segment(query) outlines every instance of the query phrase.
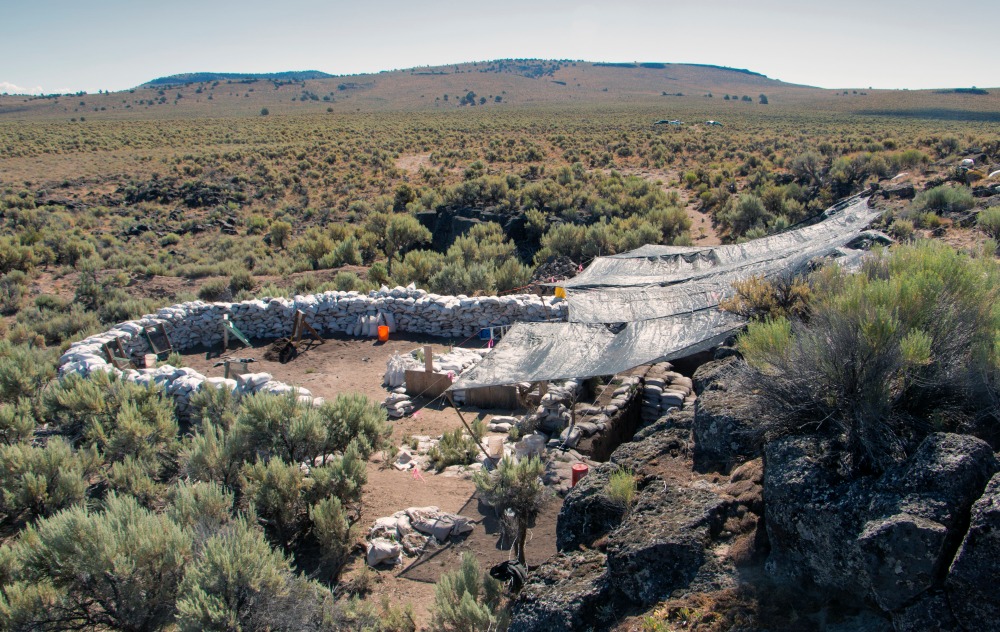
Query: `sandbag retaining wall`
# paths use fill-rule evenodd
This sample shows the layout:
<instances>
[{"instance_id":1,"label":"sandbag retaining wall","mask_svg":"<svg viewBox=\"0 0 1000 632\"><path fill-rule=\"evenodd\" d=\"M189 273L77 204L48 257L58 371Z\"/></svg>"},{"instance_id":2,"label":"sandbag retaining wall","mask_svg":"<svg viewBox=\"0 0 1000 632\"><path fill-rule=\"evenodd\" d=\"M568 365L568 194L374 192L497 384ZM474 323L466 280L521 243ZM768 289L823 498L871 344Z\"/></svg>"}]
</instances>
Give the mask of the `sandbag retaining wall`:
<instances>
[{"instance_id":1,"label":"sandbag retaining wall","mask_svg":"<svg viewBox=\"0 0 1000 632\"><path fill-rule=\"evenodd\" d=\"M150 349L143 332L144 327L164 323L175 350L182 351L199 346L210 346L222 343L222 321L224 314L250 338L268 339L291 335L294 313L300 309L306 316L306 321L323 335L338 333L367 337L368 323L380 313L387 315L397 331L456 338L473 336L485 327L509 325L519 321L567 320L567 303L560 298L529 295L475 297L432 295L412 287L384 289L364 295L354 292L331 292L291 298L258 299L236 303L195 301L162 308L153 314L119 324L107 331L73 343L59 361L60 375L77 374L86 376L95 371L113 372L139 384L152 381L163 385L176 400L179 415L187 411L187 400L208 378L190 369L169 367L121 371L109 364L101 349L101 344L120 338L126 353L138 362ZM269 391L282 392L294 389L267 376L268 380L247 380L238 384L213 378L211 384L245 392ZM303 389L295 389L305 396L310 394Z\"/></svg>"}]
</instances>

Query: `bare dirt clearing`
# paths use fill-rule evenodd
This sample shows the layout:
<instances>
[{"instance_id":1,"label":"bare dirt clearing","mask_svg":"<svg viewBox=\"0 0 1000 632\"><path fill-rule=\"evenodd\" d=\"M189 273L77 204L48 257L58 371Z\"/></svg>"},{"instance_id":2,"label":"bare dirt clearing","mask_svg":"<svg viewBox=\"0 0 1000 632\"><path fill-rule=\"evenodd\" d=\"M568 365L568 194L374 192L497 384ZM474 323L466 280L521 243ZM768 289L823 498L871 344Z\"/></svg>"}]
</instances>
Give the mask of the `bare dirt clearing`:
<instances>
[{"instance_id":1,"label":"bare dirt clearing","mask_svg":"<svg viewBox=\"0 0 1000 632\"><path fill-rule=\"evenodd\" d=\"M443 572L458 568L465 550L474 553L484 569L510 558L509 542L500 547L500 526L492 509L479 503L471 479L423 472L419 475L385 466L382 456L377 454L368 465L368 481L364 489L359 535L363 536L376 519L409 507L434 505L445 511L462 514L478 522L471 534L440 547L431 544L419 558L404 558L404 566L378 571L378 580L367 598L378 600L384 595L395 605L412 603L419 627L429 625L435 583ZM271 341L255 340L253 349L234 349L222 356L232 358L255 358L251 371L269 373L282 382L307 388L316 396L331 398L340 393L359 392L379 402L388 394L382 385L387 360L395 353L403 354L429 343L436 352L446 352L451 345L439 338L395 334L385 344L341 336L329 338L321 345L314 345L286 364L264 360L264 352ZM397 445L408 435L438 435L462 426L458 414L440 399L417 398L419 411L412 417L392 422L392 444ZM554 495L536 521L526 550L529 565L537 565L555 553L555 527L562 499ZM223 376L225 368L213 366L219 361L220 347L184 354L184 364L208 376ZM490 411L464 406L461 411L469 423L477 417L486 420L493 414L507 414L511 411ZM363 553L359 546L358 553L345 568L342 578L349 579L365 565ZM471 340L465 346L481 346L480 340Z\"/></svg>"},{"instance_id":2,"label":"bare dirt clearing","mask_svg":"<svg viewBox=\"0 0 1000 632\"><path fill-rule=\"evenodd\" d=\"M413 173L418 173L421 167L431 168L431 153L424 154L408 155L400 156L396 161L396 167L405 171Z\"/></svg>"}]
</instances>

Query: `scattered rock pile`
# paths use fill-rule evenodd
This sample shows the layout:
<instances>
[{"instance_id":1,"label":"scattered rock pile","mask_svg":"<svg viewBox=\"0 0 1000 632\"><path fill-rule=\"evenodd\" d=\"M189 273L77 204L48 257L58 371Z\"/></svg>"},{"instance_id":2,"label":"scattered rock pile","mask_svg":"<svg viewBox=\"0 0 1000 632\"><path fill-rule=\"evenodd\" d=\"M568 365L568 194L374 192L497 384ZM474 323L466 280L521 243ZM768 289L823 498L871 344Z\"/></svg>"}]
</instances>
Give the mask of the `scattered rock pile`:
<instances>
[{"instance_id":1,"label":"scattered rock pile","mask_svg":"<svg viewBox=\"0 0 1000 632\"><path fill-rule=\"evenodd\" d=\"M397 453L393 466L396 470L406 471L411 470L416 468L426 472L429 464L429 460L426 455L440 441L426 435L414 435L408 438L411 440L402 444Z\"/></svg>"},{"instance_id":2,"label":"scattered rock pile","mask_svg":"<svg viewBox=\"0 0 1000 632\"><path fill-rule=\"evenodd\" d=\"M574 262L567 256L561 256L552 258L539 266L535 271L532 277L533 283L550 283L574 277L582 270L582 266Z\"/></svg>"}]
</instances>

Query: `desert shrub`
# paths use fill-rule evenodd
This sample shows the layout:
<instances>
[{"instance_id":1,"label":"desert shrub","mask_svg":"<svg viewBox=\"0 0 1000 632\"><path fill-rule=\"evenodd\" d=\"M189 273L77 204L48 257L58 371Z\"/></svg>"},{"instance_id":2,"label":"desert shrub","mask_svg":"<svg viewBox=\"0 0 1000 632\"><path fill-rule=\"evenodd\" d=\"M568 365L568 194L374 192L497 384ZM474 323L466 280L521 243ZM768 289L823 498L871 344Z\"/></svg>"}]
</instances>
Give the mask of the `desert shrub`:
<instances>
[{"instance_id":1,"label":"desert shrub","mask_svg":"<svg viewBox=\"0 0 1000 632\"><path fill-rule=\"evenodd\" d=\"M100 465L100 456L94 450L74 452L69 444L60 438L51 438L44 447L22 443L0 446L0 512L6 521L17 523L28 522L52 515L61 510L84 502L89 479L97 470Z\"/></svg>"},{"instance_id":2,"label":"desert shrub","mask_svg":"<svg viewBox=\"0 0 1000 632\"><path fill-rule=\"evenodd\" d=\"M394 214L388 220L385 231L385 250L388 257L401 257L418 244L430 242L432 237L431 232L418 221L414 216L406 214Z\"/></svg>"},{"instance_id":3,"label":"desert shrub","mask_svg":"<svg viewBox=\"0 0 1000 632\"><path fill-rule=\"evenodd\" d=\"M24 334L20 334L32 342L37 336L47 345L58 345L101 329L101 322L98 314L87 310L79 305L73 305L67 313L42 310L33 307L21 310L16 317L17 323L23 330Z\"/></svg>"},{"instance_id":4,"label":"desert shrub","mask_svg":"<svg viewBox=\"0 0 1000 632\"><path fill-rule=\"evenodd\" d=\"M239 411L239 399L233 391L227 388L203 388L192 393L189 402L189 410L191 421L195 423L212 423L227 431L231 428Z\"/></svg>"},{"instance_id":5,"label":"desert shrub","mask_svg":"<svg viewBox=\"0 0 1000 632\"><path fill-rule=\"evenodd\" d=\"M581 261L583 246L586 240L587 228L578 225L564 223L553 226L541 237L541 247L535 257L536 263L540 263L551 257L566 256L575 261Z\"/></svg>"},{"instance_id":6,"label":"desert shrub","mask_svg":"<svg viewBox=\"0 0 1000 632\"><path fill-rule=\"evenodd\" d=\"M272 246L278 249L284 249L286 246L291 235L292 227L290 223L283 221L276 221L271 224L269 231L269 235Z\"/></svg>"},{"instance_id":7,"label":"desert shrub","mask_svg":"<svg viewBox=\"0 0 1000 632\"><path fill-rule=\"evenodd\" d=\"M333 278L333 284L338 291L362 291L366 289L366 284L362 281L358 275L352 272L340 272Z\"/></svg>"},{"instance_id":8,"label":"desert shrub","mask_svg":"<svg viewBox=\"0 0 1000 632\"><path fill-rule=\"evenodd\" d=\"M748 388L759 389L765 438L787 433L828 432L843 440L856 471L879 471L906 456L930 430L973 432L990 438L996 433L1000 318L997 305L1000 270L993 258L962 255L940 243L929 242L881 253L867 261L858 275L832 274L814 287L809 323L779 319L751 324L738 344L750 368Z\"/></svg>"},{"instance_id":9,"label":"desert shrub","mask_svg":"<svg viewBox=\"0 0 1000 632\"><path fill-rule=\"evenodd\" d=\"M0 402L13 403L23 398L31 400L37 397L45 385L55 378L57 355L55 351L21 344L12 344L6 341L0 341Z\"/></svg>"},{"instance_id":10,"label":"desert shrub","mask_svg":"<svg viewBox=\"0 0 1000 632\"><path fill-rule=\"evenodd\" d=\"M396 259L392 261L391 268L392 277L399 283L403 285L414 283L420 287L426 287L429 280L444 265L444 255L433 251L415 250L409 252L400 260Z\"/></svg>"},{"instance_id":11,"label":"desert shrub","mask_svg":"<svg viewBox=\"0 0 1000 632\"><path fill-rule=\"evenodd\" d=\"M177 627L183 631L222 630L320 630L332 596L322 587L295 574L288 559L268 545L261 533L244 518L239 518L208 539L197 557L186 569L177 591Z\"/></svg>"},{"instance_id":12,"label":"desert shrub","mask_svg":"<svg viewBox=\"0 0 1000 632\"><path fill-rule=\"evenodd\" d=\"M766 209L762 201L757 196L750 194L741 194L735 201L730 203L717 214L718 222L728 233L734 239L755 228L766 229L769 224L774 221L775 216Z\"/></svg>"},{"instance_id":13,"label":"desert shrub","mask_svg":"<svg viewBox=\"0 0 1000 632\"><path fill-rule=\"evenodd\" d=\"M197 294L199 299L207 302L226 301L232 298L229 282L225 279L214 279L207 282L200 287Z\"/></svg>"},{"instance_id":14,"label":"desert shrub","mask_svg":"<svg viewBox=\"0 0 1000 632\"><path fill-rule=\"evenodd\" d=\"M481 572L479 564L474 554L467 552L463 554L461 567L455 571L444 573L435 588L435 599L432 626L437 630L452 632L488 632L506 629L509 617L503 601L502 585L496 580Z\"/></svg>"},{"instance_id":15,"label":"desert shrub","mask_svg":"<svg viewBox=\"0 0 1000 632\"><path fill-rule=\"evenodd\" d=\"M312 524L312 533L320 549L319 568L323 575L332 578L336 578L340 570L348 560L354 539L354 531L340 500L335 497L321 499L309 508L309 518Z\"/></svg>"},{"instance_id":16,"label":"desert shrub","mask_svg":"<svg viewBox=\"0 0 1000 632\"><path fill-rule=\"evenodd\" d=\"M166 509L166 515L187 531L195 535L195 539L199 542L217 533L233 520L234 496L226 487L212 482L188 482L181 480L168 491L169 504Z\"/></svg>"},{"instance_id":17,"label":"desert shrub","mask_svg":"<svg viewBox=\"0 0 1000 632\"><path fill-rule=\"evenodd\" d=\"M389 274L388 268L384 262L376 262L371 265L367 274L368 281L373 284L380 286L389 284L391 281Z\"/></svg>"},{"instance_id":18,"label":"desert shrub","mask_svg":"<svg viewBox=\"0 0 1000 632\"><path fill-rule=\"evenodd\" d=\"M928 212L917 213L911 216L915 225L921 228L930 229L939 228L942 224L942 220L940 216L933 212L928 211Z\"/></svg>"},{"instance_id":19,"label":"desert shrub","mask_svg":"<svg viewBox=\"0 0 1000 632\"><path fill-rule=\"evenodd\" d=\"M926 154L916 149L907 149L891 156L892 161L895 166L900 169L912 169L923 164L926 164L931 160Z\"/></svg>"},{"instance_id":20,"label":"desert shrub","mask_svg":"<svg viewBox=\"0 0 1000 632\"><path fill-rule=\"evenodd\" d=\"M245 465L243 469L244 486L246 499L254 503L254 508L266 526L266 530L271 540L283 548L290 548L302 534L306 526L309 505L307 495L306 474L299 468L298 463L287 463L278 458L273 458L268 461Z\"/></svg>"},{"instance_id":21,"label":"desert shrub","mask_svg":"<svg viewBox=\"0 0 1000 632\"><path fill-rule=\"evenodd\" d=\"M49 294L40 294L35 299L34 303L36 308L42 311L46 311L63 312L69 310L71 302L58 296Z\"/></svg>"},{"instance_id":22,"label":"desert shrub","mask_svg":"<svg viewBox=\"0 0 1000 632\"><path fill-rule=\"evenodd\" d=\"M233 429L234 438L242 447L246 459L251 459L253 455L273 455L290 462L312 462L317 459L325 462L336 453L343 453L353 444L363 460L382 447L388 436L385 411L362 394L341 394L317 408L300 403L293 392L287 395L259 394L243 399Z\"/></svg>"},{"instance_id":23,"label":"desert shrub","mask_svg":"<svg viewBox=\"0 0 1000 632\"><path fill-rule=\"evenodd\" d=\"M166 491L166 486L154 479L159 478L160 464L148 457L137 457L127 454L119 460L113 462L107 471L106 480L109 488L121 495L127 495L137 500L142 506L153 509L161 505L162 498Z\"/></svg>"},{"instance_id":24,"label":"desert shrub","mask_svg":"<svg viewBox=\"0 0 1000 632\"><path fill-rule=\"evenodd\" d=\"M239 475L243 460L242 442L233 441L225 429L207 421L202 423L200 430L182 442L178 457L180 473L194 481L209 482L217 482L228 487L237 487L239 483Z\"/></svg>"},{"instance_id":25,"label":"desert shrub","mask_svg":"<svg viewBox=\"0 0 1000 632\"><path fill-rule=\"evenodd\" d=\"M36 264L36 258L34 250L30 247L22 245L14 238L9 236L0 236L0 274L6 274L15 270L26 272L30 271Z\"/></svg>"},{"instance_id":26,"label":"desert shrub","mask_svg":"<svg viewBox=\"0 0 1000 632\"><path fill-rule=\"evenodd\" d=\"M355 450L349 450L342 458L338 457L325 466L312 466L307 473L296 463L287 463L277 458L244 466L242 472L246 502L250 502L263 523L270 538L278 545L291 550L311 534L320 547L325 574L335 578L346 559L353 535L344 506L360 499L360 490L365 481L364 462L359 459Z\"/></svg>"},{"instance_id":27,"label":"desert shrub","mask_svg":"<svg viewBox=\"0 0 1000 632\"><path fill-rule=\"evenodd\" d=\"M385 410L381 405L360 394L338 394L334 399L325 401L317 410L325 425L327 434L324 446L325 453L346 451L351 442L355 443L361 458L367 460L374 452L384 448L392 431L387 424L387 418Z\"/></svg>"},{"instance_id":28,"label":"desert shrub","mask_svg":"<svg viewBox=\"0 0 1000 632\"><path fill-rule=\"evenodd\" d=\"M930 211L935 213L964 211L974 206L974 198L970 189L964 186L954 187L941 185L925 191L921 192L915 197L911 208L916 211Z\"/></svg>"},{"instance_id":29,"label":"desert shrub","mask_svg":"<svg viewBox=\"0 0 1000 632\"><path fill-rule=\"evenodd\" d=\"M463 432L460 427L450 432L445 432L438 443L428 451L428 457L433 468L439 472L452 465L467 465L474 462L479 451L476 440Z\"/></svg>"},{"instance_id":30,"label":"desert shrub","mask_svg":"<svg viewBox=\"0 0 1000 632\"><path fill-rule=\"evenodd\" d=\"M35 421L30 400L23 398L13 403L0 403L0 444L10 446L28 440L33 434L35 427Z\"/></svg>"},{"instance_id":31,"label":"desert shrub","mask_svg":"<svg viewBox=\"0 0 1000 632\"><path fill-rule=\"evenodd\" d=\"M633 472L627 468L620 467L611 474L607 483L604 488L603 493L610 504L627 512L632 506L635 501L635 497L637 493L637 484L635 476Z\"/></svg>"},{"instance_id":32,"label":"desert shrub","mask_svg":"<svg viewBox=\"0 0 1000 632\"><path fill-rule=\"evenodd\" d=\"M361 265L363 261L358 242L355 237L351 236L336 244L330 252L319 259L319 268L334 268L346 265Z\"/></svg>"},{"instance_id":33,"label":"desert shrub","mask_svg":"<svg viewBox=\"0 0 1000 632\"><path fill-rule=\"evenodd\" d=\"M395 605L388 595L384 595L379 601L359 597L353 585L347 592L353 595L349 598L340 598L334 606L333 624L336 629L357 630L376 632L416 632L415 616L412 605L408 603L401 606ZM376 574L370 570L369 576Z\"/></svg>"},{"instance_id":34,"label":"desert shrub","mask_svg":"<svg viewBox=\"0 0 1000 632\"><path fill-rule=\"evenodd\" d=\"M97 446L109 461L123 460L127 455L142 459L160 460L165 467L173 459L176 448L177 427L172 401L160 388L137 385L101 371L87 378L71 375L55 383L44 392L42 404L46 419L66 437L85 446Z\"/></svg>"},{"instance_id":35,"label":"desert shrub","mask_svg":"<svg viewBox=\"0 0 1000 632\"><path fill-rule=\"evenodd\" d=\"M898 218L893 220L888 229L888 233L894 238L900 241L909 241L913 236L915 228L913 221L905 218Z\"/></svg>"},{"instance_id":36,"label":"desert shrub","mask_svg":"<svg viewBox=\"0 0 1000 632\"><path fill-rule=\"evenodd\" d=\"M27 289L27 275L23 272L19 270L13 270L0 276L0 313L7 315L15 313L19 308Z\"/></svg>"},{"instance_id":37,"label":"desert shrub","mask_svg":"<svg viewBox=\"0 0 1000 632\"><path fill-rule=\"evenodd\" d=\"M720 302L721 308L749 319L758 320L781 317L792 317L803 318L807 315L810 293L809 285L801 278L783 277L771 280L766 279L762 276L756 276L740 280L733 283L735 295Z\"/></svg>"},{"instance_id":38,"label":"desert shrub","mask_svg":"<svg viewBox=\"0 0 1000 632\"><path fill-rule=\"evenodd\" d=\"M232 273L228 281L228 290L233 297L243 291L251 291L254 286L254 280L252 274L248 271L243 270Z\"/></svg>"},{"instance_id":39,"label":"desert shrub","mask_svg":"<svg viewBox=\"0 0 1000 632\"><path fill-rule=\"evenodd\" d=\"M446 264L427 281L427 288L432 292L445 295L472 294L477 293L488 294L495 293L496 289L492 265L483 263L477 263L466 266L462 263L455 262Z\"/></svg>"},{"instance_id":40,"label":"desert shrub","mask_svg":"<svg viewBox=\"0 0 1000 632\"><path fill-rule=\"evenodd\" d=\"M159 239L158 243L162 247L167 247L175 245L179 243L181 239L180 236L175 233L168 233Z\"/></svg>"},{"instance_id":41,"label":"desert shrub","mask_svg":"<svg viewBox=\"0 0 1000 632\"><path fill-rule=\"evenodd\" d=\"M155 514L139 506L134 499L113 494L107 497L102 510L92 512L81 506L72 507L28 527L10 547L11 578L3 588L5 619L17 629L72 629L95 628L141 630L159 629L173 622L177 589L192 554L190 538L166 516Z\"/></svg>"},{"instance_id":42,"label":"desert shrub","mask_svg":"<svg viewBox=\"0 0 1000 632\"><path fill-rule=\"evenodd\" d=\"M111 324L136 319L146 314L152 313L162 306L161 302L154 299L144 298L111 298L102 304L97 313L97 319L100 323ZM91 330L82 326L87 323L85 318L81 319L77 315L78 322L72 334L74 336L82 332L87 332ZM72 337L66 334L66 329L65 325L60 330L64 341ZM89 316L85 312L82 316Z\"/></svg>"},{"instance_id":43,"label":"desert shrub","mask_svg":"<svg viewBox=\"0 0 1000 632\"><path fill-rule=\"evenodd\" d=\"M500 293L504 293L525 287L531 280L533 271L531 267L523 264L515 258L511 258L496 267L494 274L496 291Z\"/></svg>"},{"instance_id":44,"label":"desert shrub","mask_svg":"<svg viewBox=\"0 0 1000 632\"><path fill-rule=\"evenodd\" d=\"M1000 240L1000 206L995 206L986 209L980 212L977 218L977 225L982 231L995 240Z\"/></svg>"}]
</instances>

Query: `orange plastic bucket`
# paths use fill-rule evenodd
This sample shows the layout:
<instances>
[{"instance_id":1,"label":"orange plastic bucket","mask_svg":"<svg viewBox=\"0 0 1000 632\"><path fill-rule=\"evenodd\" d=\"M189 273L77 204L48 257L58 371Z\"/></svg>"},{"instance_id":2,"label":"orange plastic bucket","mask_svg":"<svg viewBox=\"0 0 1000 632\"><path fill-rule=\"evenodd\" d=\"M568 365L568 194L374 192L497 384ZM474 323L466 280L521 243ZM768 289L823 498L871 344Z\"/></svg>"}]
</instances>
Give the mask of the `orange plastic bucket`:
<instances>
[{"instance_id":1,"label":"orange plastic bucket","mask_svg":"<svg viewBox=\"0 0 1000 632\"><path fill-rule=\"evenodd\" d=\"M571 485L575 487L578 481L585 476L589 472L589 468L586 464L582 463L577 463L572 466L571 471Z\"/></svg>"},{"instance_id":2,"label":"orange plastic bucket","mask_svg":"<svg viewBox=\"0 0 1000 632\"><path fill-rule=\"evenodd\" d=\"M386 325L379 325L378 328L378 341L383 342L387 342L389 338L389 327Z\"/></svg>"}]
</instances>

